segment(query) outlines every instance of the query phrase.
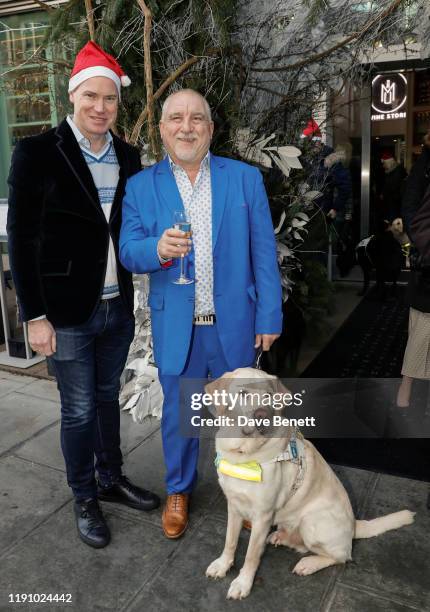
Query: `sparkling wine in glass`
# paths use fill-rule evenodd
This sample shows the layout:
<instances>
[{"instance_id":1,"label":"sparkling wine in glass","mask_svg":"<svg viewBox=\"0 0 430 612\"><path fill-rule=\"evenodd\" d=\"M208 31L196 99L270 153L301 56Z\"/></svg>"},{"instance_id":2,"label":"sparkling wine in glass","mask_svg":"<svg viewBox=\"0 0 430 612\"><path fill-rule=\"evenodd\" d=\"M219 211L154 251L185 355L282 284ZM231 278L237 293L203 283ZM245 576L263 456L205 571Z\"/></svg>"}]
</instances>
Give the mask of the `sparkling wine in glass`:
<instances>
[{"instance_id":1,"label":"sparkling wine in glass","mask_svg":"<svg viewBox=\"0 0 430 612\"><path fill-rule=\"evenodd\" d=\"M186 238L191 238L191 223L187 215L184 211L174 211L174 220L173 227L184 232ZM187 277L184 270L184 263L185 255L181 255L180 270L180 275L177 279L172 282L175 284L190 284L194 282L194 280Z\"/></svg>"}]
</instances>

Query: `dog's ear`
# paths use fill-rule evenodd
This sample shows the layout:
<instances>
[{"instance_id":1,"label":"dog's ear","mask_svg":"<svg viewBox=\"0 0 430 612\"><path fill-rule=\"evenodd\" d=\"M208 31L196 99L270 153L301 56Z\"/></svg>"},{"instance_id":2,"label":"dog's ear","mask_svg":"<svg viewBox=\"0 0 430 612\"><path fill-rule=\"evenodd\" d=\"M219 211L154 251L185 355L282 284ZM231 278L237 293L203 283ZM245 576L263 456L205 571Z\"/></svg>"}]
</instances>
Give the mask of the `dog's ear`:
<instances>
[{"instance_id":1,"label":"dog's ear","mask_svg":"<svg viewBox=\"0 0 430 612\"><path fill-rule=\"evenodd\" d=\"M214 392L222 393L223 390L227 392L230 386L234 377L234 372L226 372L223 376L209 383L205 387L205 393L214 396ZM218 416L225 414L227 408L227 404L222 404L219 402L214 402L209 410L212 414L216 414Z\"/></svg>"},{"instance_id":2,"label":"dog's ear","mask_svg":"<svg viewBox=\"0 0 430 612\"><path fill-rule=\"evenodd\" d=\"M212 395L216 391L222 391L223 389L227 390L231 383L231 379L233 378L233 372L226 372L221 377L214 380L207 384L204 389L206 393Z\"/></svg>"},{"instance_id":3,"label":"dog's ear","mask_svg":"<svg viewBox=\"0 0 430 612\"><path fill-rule=\"evenodd\" d=\"M278 406L277 411L282 414L284 414L291 400L292 394L283 384L277 377L276 377L271 380L271 392L272 396L276 396L276 402ZM280 403L282 399L282 405Z\"/></svg>"},{"instance_id":4,"label":"dog's ear","mask_svg":"<svg viewBox=\"0 0 430 612\"><path fill-rule=\"evenodd\" d=\"M273 391L271 392L275 393L286 394L291 394L291 393L283 384L280 379L276 377L271 380Z\"/></svg>"}]
</instances>

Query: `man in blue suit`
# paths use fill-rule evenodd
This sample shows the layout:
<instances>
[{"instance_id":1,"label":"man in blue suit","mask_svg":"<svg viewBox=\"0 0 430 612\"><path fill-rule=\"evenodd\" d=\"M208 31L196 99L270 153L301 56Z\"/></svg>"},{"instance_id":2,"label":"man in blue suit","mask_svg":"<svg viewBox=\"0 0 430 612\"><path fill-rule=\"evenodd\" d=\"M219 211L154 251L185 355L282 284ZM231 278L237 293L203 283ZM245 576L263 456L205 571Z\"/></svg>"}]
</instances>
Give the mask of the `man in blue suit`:
<instances>
[{"instance_id":1,"label":"man in blue suit","mask_svg":"<svg viewBox=\"0 0 430 612\"><path fill-rule=\"evenodd\" d=\"M179 385L181 378L217 378L229 370L252 365L257 347L267 350L282 331L281 288L273 226L261 174L256 168L241 162L212 155L209 150L213 129L209 105L200 94L192 90L181 90L169 96L163 105L160 132L168 156L161 162L131 178L127 183L120 240L120 258L125 268L134 272L151 274L149 302L150 306L155 360L164 394L162 434L166 471L167 501L163 514L163 529L168 538L180 537L187 527L189 497L197 477L198 438L183 437L180 432ZM174 211L185 211L191 220L192 240L173 226ZM182 285L173 283L178 278L180 257L186 255L187 275L196 282Z\"/></svg>"}]
</instances>

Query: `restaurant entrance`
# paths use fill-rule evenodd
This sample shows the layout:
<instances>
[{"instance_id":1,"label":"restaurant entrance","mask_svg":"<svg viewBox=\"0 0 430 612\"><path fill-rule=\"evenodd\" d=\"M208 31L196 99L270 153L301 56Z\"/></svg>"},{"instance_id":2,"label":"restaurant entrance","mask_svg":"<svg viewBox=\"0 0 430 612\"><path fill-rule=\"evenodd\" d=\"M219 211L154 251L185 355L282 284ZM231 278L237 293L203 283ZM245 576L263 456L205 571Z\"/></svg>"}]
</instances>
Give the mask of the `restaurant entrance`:
<instances>
[{"instance_id":1,"label":"restaurant entrance","mask_svg":"<svg viewBox=\"0 0 430 612\"><path fill-rule=\"evenodd\" d=\"M376 231L378 219L388 214L400 214L401 197L404 186L404 179L422 150L424 136L430 128L430 69L416 65L412 68L404 68L406 62L394 69L375 72L370 84L366 86L349 85L333 103L333 147L350 147L352 152L350 164L354 204L353 219L357 236L364 237Z\"/></svg>"}]
</instances>

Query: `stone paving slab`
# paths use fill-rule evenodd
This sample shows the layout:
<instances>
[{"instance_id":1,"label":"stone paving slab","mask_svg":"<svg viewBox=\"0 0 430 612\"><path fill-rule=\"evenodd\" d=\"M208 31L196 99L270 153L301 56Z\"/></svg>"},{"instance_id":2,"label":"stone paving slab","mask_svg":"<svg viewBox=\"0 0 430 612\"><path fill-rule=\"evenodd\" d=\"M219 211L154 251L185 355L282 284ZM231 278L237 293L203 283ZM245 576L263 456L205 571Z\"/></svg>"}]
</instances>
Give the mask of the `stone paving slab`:
<instances>
[{"instance_id":1,"label":"stone paving slab","mask_svg":"<svg viewBox=\"0 0 430 612\"><path fill-rule=\"evenodd\" d=\"M36 379L31 376L28 376L19 374L15 374L7 371L1 370L0 371L0 385L2 384L2 380L21 381L23 385L24 384L29 384L35 381Z\"/></svg>"},{"instance_id":2,"label":"stone paving slab","mask_svg":"<svg viewBox=\"0 0 430 612\"><path fill-rule=\"evenodd\" d=\"M403 509L409 509L417 513L413 524L366 540L355 540L353 548L353 561L347 564L339 581L360 587L373 589L388 597L396 597L406 604L412 602L423 610L430 610L430 513L425 506L430 484L423 482L410 480L387 475L379 475L376 487L370 498L365 514L362 518L372 518Z\"/></svg>"},{"instance_id":3,"label":"stone paving slab","mask_svg":"<svg viewBox=\"0 0 430 612\"><path fill-rule=\"evenodd\" d=\"M56 422L59 418L60 410L59 405L55 402L48 400L43 401L39 398L14 392L2 397L0 403L0 420L1 424L0 453L1 454L34 435L45 427Z\"/></svg>"},{"instance_id":4,"label":"stone paving slab","mask_svg":"<svg viewBox=\"0 0 430 612\"><path fill-rule=\"evenodd\" d=\"M351 588L345 585L337 585L332 603L329 609L330 612L409 612L416 611L425 612L422 608L411 605L402 604L385 597L383 597L378 594L372 594Z\"/></svg>"},{"instance_id":5,"label":"stone paving slab","mask_svg":"<svg viewBox=\"0 0 430 612\"><path fill-rule=\"evenodd\" d=\"M71 493L61 472L46 469L42 467L11 456L0 459L0 552L19 540L71 498Z\"/></svg>"},{"instance_id":6,"label":"stone paving slab","mask_svg":"<svg viewBox=\"0 0 430 612\"><path fill-rule=\"evenodd\" d=\"M33 612L39 609L46 611L73 610L79 612L119 611L138 591L144 583L175 549L179 543L166 540L160 531L147 524L137 524L106 512L106 516L112 531L112 541L108 547L98 550L92 549L77 539L71 503L52 516L49 522L45 523L0 558L0 610L9 612L14 609ZM43 605L25 604L10 606L7 602L9 593L71 593L72 604Z\"/></svg>"},{"instance_id":7,"label":"stone paving slab","mask_svg":"<svg viewBox=\"0 0 430 612\"><path fill-rule=\"evenodd\" d=\"M147 419L144 423L134 423L128 412L121 412L121 427L120 431L121 441L121 447L123 455L127 455L136 448L156 431L160 428L160 420L156 418Z\"/></svg>"},{"instance_id":8,"label":"stone paving slab","mask_svg":"<svg viewBox=\"0 0 430 612\"><path fill-rule=\"evenodd\" d=\"M5 378L0 376L0 396L2 403L5 401L5 397L13 392L24 388L30 384L28 377L23 377L8 375L11 377ZM31 378L30 381L34 381Z\"/></svg>"},{"instance_id":9,"label":"stone paving slab","mask_svg":"<svg viewBox=\"0 0 430 612\"><path fill-rule=\"evenodd\" d=\"M268 547L257 573L253 589L247 599L233 602L226 599L227 592L231 582L237 576L244 559L249 536L248 532L242 531L236 556L236 563L224 579L214 581L205 577L205 569L222 551L224 540L224 531L217 522L208 519L206 523L207 531L198 530L191 534L191 538L181 546L161 569L150 583L146 585L128 610L132 612L149 611L196 611L221 612L227 610L255 610L271 612L297 612L317 610L331 579L332 569L316 574L312 577L298 577L290 572L301 556L285 547L276 548ZM212 536L207 532L212 530Z\"/></svg>"},{"instance_id":10,"label":"stone paving slab","mask_svg":"<svg viewBox=\"0 0 430 612\"><path fill-rule=\"evenodd\" d=\"M65 473L65 468L64 461L60 445L60 424L59 422L54 425L40 434L24 443L19 447L13 451L13 455L41 465L60 470Z\"/></svg>"},{"instance_id":11,"label":"stone paving slab","mask_svg":"<svg viewBox=\"0 0 430 612\"><path fill-rule=\"evenodd\" d=\"M30 440L14 451L14 455L48 466L61 469L65 471L64 461L60 445L60 424L59 421L56 425ZM133 423L129 414L121 413L121 446L124 457L158 429L160 423L158 419L153 419L149 420L143 424Z\"/></svg>"},{"instance_id":12,"label":"stone paving slab","mask_svg":"<svg viewBox=\"0 0 430 612\"><path fill-rule=\"evenodd\" d=\"M58 402L60 402L60 395L57 388L56 382L47 380L39 379L35 381L34 378L32 382L19 389L19 392L22 393L43 399L46 399Z\"/></svg>"}]
</instances>

